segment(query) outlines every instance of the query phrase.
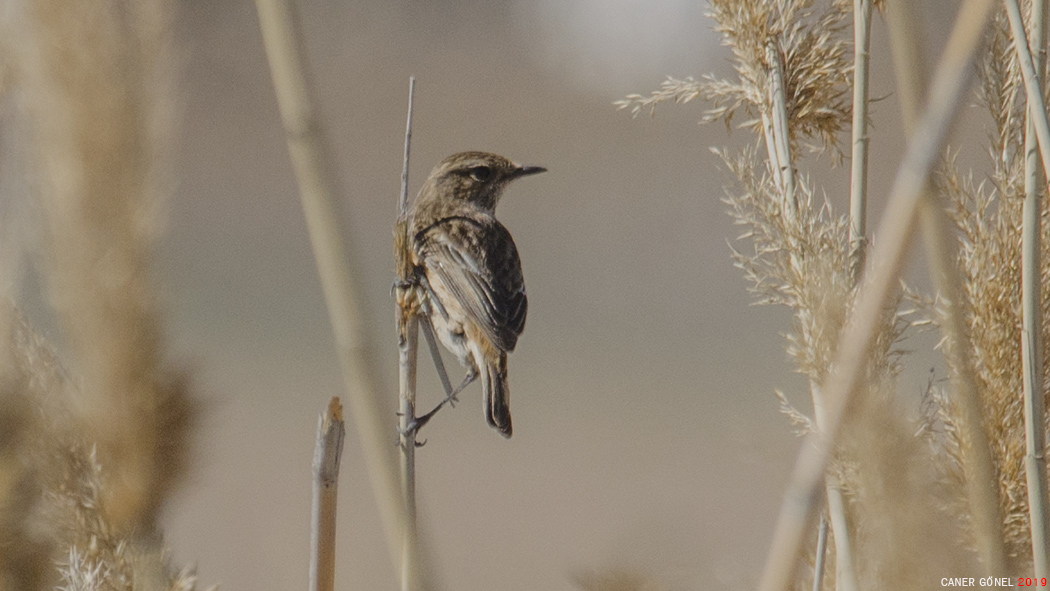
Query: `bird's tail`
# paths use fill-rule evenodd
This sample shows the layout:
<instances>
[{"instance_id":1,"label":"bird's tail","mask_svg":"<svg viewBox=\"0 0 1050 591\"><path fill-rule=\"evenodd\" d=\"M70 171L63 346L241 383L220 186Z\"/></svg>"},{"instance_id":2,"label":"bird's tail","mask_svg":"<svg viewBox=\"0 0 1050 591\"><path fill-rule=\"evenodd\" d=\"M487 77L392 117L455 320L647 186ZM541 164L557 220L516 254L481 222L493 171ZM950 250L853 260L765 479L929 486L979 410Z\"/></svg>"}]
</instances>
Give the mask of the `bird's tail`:
<instances>
[{"instance_id":1,"label":"bird's tail","mask_svg":"<svg viewBox=\"0 0 1050 591\"><path fill-rule=\"evenodd\" d=\"M512 426L509 405L509 390L507 376L507 353L501 353L497 361L488 362L482 375L484 398L484 411L488 424L499 431L506 438L510 438L512 434Z\"/></svg>"}]
</instances>

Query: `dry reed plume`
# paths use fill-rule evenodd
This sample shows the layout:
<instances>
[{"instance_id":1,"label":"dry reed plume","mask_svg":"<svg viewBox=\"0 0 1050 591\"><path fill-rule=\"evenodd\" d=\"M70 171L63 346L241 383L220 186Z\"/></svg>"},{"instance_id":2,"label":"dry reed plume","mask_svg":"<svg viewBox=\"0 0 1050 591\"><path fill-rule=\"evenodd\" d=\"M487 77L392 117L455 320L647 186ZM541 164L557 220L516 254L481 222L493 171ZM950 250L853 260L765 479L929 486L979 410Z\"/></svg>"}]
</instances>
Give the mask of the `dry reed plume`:
<instances>
[{"instance_id":1,"label":"dry reed plume","mask_svg":"<svg viewBox=\"0 0 1050 591\"><path fill-rule=\"evenodd\" d=\"M978 63L977 103L988 110L991 122L988 153L990 172L960 171L955 158L948 155L936 185L947 198L949 213L958 229L960 264L965 280L964 314L970 330L977 388L984 406L985 426L996 468L1004 541L1012 569L1021 572L1031 567L1032 553L1024 458L1026 451L1022 391L1021 322L1021 241L1022 207L1025 190L1025 91L1005 13L1000 11L996 16L983 59ZM957 427L958 415L951 397L941 392L931 398L937 403L937 424L944 436L933 439L947 479L957 486L967 477L959 458L961 448L970 444ZM1041 272L1044 294L1050 278L1050 256L1043 250ZM939 306L928 299L924 302L931 322L937 323ZM1044 244L1050 230L1044 220L1042 231ZM1044 299L1043 312L1044 319L1050 310ZM1043 337L1048 336L1044 321Z\"/></svg>"},{"instance_id":2,"label":"dry reed plume","mask_svg":"<svg viewBox=\"0 0 1050 591\"><path fill-rule=\"evenodd\" d=\"M167 359L160 306L150 273L160 209L168 192L167 152L175 60L171 37L172 3L161 0L69 3L46 0L28 0L5 5L0 60L3 84L0 99L29 115L28 133L15 137L29 145L31 181L44 223L40 260L49 298L62 330L69 357L60 360L26 323L7 293L0 297L0 522L0 589L62 588L72 590L169 589L186 591L195 587L194 574L170 568L156 525L157 514L183 470L192 411L185 371Z\"/></svg>"},{"instance_id":3,"label":"dry reed plume","mask_svg":"<svg viewBox=\"0 0 1050 591\"><path fill-rule=\"evenodd\" d=\"M711 13L733 56L736 80L670 78L650 96L631 95L615 104L636 114L664 102L686 103L698 97L709 101L705 121L744 119L738 126L752 132L761 151L749 146L736 155L718 151L736 180L725 200L750 249L732 252L759 303L782 305L794 312L787 348L799 372L809 377L814 408L813 418L792 407L780 393L782 408L803 431L822 430L822 393L846 319L850 314L858 289L851 271L850 217L835 213L802 170L821 161L803 161L803 148L831 154L832 165L840 158L839 138L851 125L850 87L854 55L847 18L853 9L847 2L803 0L746 1L711 0ZM886 310L867 359L857 408L851 413L833 460L827 493L831 502L835 481L847 500L845 533L851 541L851 563L860 589L938 587L930 572L959 573L976 572L973 560L977 547L967 486L967 446L972 446L957 399L946 389L931 386L921 418L901 407L896 381L903 361L898 346L910 324L943 324L943 298L908 294L927 314L913 317L900 308L901 293ZM1021 392L1021 207L1025 183L1025 91L1005 13L997 16L981 58L979 100L992 113L991 166L986 181L974 181L984 173L960 172L949 157L937 184L959 233L959 260L965 297L958 310L972 338L967 353L973 363L998 485L999 508L1010 573L1030 572L1032 552L1025 474L1025 430ZM825 575L822 588L849 589L849 582ZM1050 257L1043 251L1043 291L1050 275ZM813 573L794 577L797 588L809 588ZM958 346L953 338L944 337L942 347Z\"/></svg>"}]
</instances>

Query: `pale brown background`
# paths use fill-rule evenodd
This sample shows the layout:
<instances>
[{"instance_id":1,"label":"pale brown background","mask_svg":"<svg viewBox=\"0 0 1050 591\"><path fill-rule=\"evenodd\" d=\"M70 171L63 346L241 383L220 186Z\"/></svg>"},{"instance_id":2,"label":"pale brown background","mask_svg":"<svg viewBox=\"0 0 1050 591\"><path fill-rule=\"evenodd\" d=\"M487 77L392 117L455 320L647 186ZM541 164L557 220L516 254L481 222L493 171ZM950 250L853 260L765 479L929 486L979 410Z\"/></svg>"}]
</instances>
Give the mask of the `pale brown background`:
<instances>
[{"instance_id":1,"label":"pale brown background","mask_svg":"<svg viewBox=\"0 0 1050 591\"><path fill-rule=\"evenodd\" d=\"M805 388L783 351L790 317L782 310L754 307L727 245L738 234L719 200L728 177L708 147L751 141L750 134L698 123L703 105L665 106L654 117L634 120L611 105L627 93L654 90L666 75L729 74L728 51L720 47L701 2L681 0L367 1L301 0L311 67L345 191L346 227L366 271L372 330L387 352L380 361L393 400L396 356L393 329L391 229L399 183L408 75L418 76L412 168L412 193L437 161L455 151L480 148L551 170L512 186L498 211L521 250L530 298L529 323L510 364L515 436L506 442L484 424L477 385L427 427L418 457L421 524L432 542L442 589L573 590L572 573L614 567L649 573L671 589L740 589L756 582L797 442L772 393L778 387L807 409ZM317 415L331 396L343 394L340 374L251 1L185 0L177 27L184 52L177 178L158 276L166 295L176 355L194 366L204 410L192 471L163 519L176 563L197 563L202 583L230 591L299 589L307 583L310 458ZM395 580L352 425L348 434L340 492L338 588L394 589ZM902 146L893 97L874 105L873 201L878 212ZM873 96L888 96L894 90L882 21L876 18ZM954 2L938 2L925 28L943 36ZM920 361L903 377L901 391L918 392L931 363ZM846 168L822 177L832 200L842 206ZM438 400L432 368L422 365L424 405ZM391 446L396 421L390 404ZM803 162L824 169L826 159Z\"/></svg>"}]
</instances>

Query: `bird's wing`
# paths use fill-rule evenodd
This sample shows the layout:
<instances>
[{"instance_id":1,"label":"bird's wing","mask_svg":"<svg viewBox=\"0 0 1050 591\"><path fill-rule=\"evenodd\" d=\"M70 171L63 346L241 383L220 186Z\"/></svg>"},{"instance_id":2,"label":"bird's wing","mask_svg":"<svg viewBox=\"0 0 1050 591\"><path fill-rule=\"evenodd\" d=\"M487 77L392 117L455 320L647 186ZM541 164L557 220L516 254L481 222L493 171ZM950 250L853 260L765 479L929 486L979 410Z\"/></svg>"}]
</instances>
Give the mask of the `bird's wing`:
<instances>
[{"instance_id":1,"label":"bird's wing","mask_svg":"<svg viewBox=\"0 0 1050 591\"><path fill-rule=\"evenodd\" d=\"M427 227L417 233L415 243L417 252L430 274L434 272L453 294L471 319L501 351L512 351L524 327L527 311L527 299L518 252L509 232L493 218L448 217Z\"/></svg>"}]
</instances>

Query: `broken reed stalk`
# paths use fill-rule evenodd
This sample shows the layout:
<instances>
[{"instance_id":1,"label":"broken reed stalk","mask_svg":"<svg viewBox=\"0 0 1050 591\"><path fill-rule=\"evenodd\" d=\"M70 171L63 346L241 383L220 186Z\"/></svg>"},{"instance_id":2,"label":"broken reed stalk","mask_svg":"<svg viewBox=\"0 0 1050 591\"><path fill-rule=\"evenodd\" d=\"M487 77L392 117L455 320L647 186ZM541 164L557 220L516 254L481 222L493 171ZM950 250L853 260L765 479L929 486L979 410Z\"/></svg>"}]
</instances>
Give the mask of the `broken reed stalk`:
<instances>
[{"instance_id":1,"label":"broken reed stalk","mask_svg":"<svg viewBox=\"0 0 1050 591\"><path fill-rule=\"evenodd\" d=\"M1043 367L1041 268L1042 197L1045 176L1037 155L1038 143L1035 120L1040 114L1035 105L1028 103L1025 139L1025 192L1022 223L1022 346L1024 409L1026 436L1026 450L1025 463L1034 572L1036 578L1050 577L1050 549L1047 544L1050 537L1050 518L1048 514L1047 472L1045 454L1045 415ZM1036 48L1032 58L1035 74L1035 87L1041 87L1046 54L1046 0L1033 0L1031 11L1031 45L1020 46L1022 40L1015 38L1018 53ZM1015 8L1008 6L1008 11L1013 15ZM1046 117L1045 109L1040 115Z\"/></svg>"},{"instance_id":2,"label":"broken reed stalk","mask_svg":"<svg viewBox=\"0 0 1050 591\"><path fill-rule=\"evenodd\" d=\"M401 591L414 591L420 587L420 573L418 567L418 534L416 524L415 465L416 433L416 382L418 355L419 301L412 286L398 289L397 312L399 362L399 439L402 503L405 517L403 527L401 557ZM395 258L400 286L410 286L412 278L411 241L408 235L408 177L410 154L415 78L410 76L409 93L398 218L395 227Z\"/></svg>"},{"instance_id":3,"label":"broken reed stalk","mask_svg":"<svg viewBox=\"0 0 1050 591\"><path fill-rule=\"evenodd\" d=\"M939 158L943 141L971 75L974 56L983 36L994 4L991 0L968 0L959 8L957 19L933 81L929 104L909 144L896 178L877 235L881 237L872 250L852 314L843 331L824 390L828 404L827 429L808 435L801 447L775 528L772 544L759 585L760 591L785 591L791 588L804 536L812 525L819 506L826 467L844 420L853 407L852 399L856 393L880 323L894 290L913 230L919 203L933 166Z\"/></svg>"},{"instance_id":4,"label":"broken reed stalk","mask_svg":"<svg viewBox=\"0 0 1050 591\"><path fill-rule=\"evenodd\" d=\"M335 563L335 543L339 469L345 434L345 425L342 414L342 406L338 397L333 397L324 413L320 416L313 465L313 486L311 532L310 591L334 591Z\"/></svg>"},{"instance_id":5,"label":"broken reed stalk","mask_svg":"<svg viewBox=\"0 0 1050 591\"><path fill-rule=\"evenodd\" d=\"M401 541L405 519L389 436L389 425L383 417L375 352L364 325L361 289L358 279L363 273L346 248L338 221L334 183L320 123L317 118L306 78L303 45L294 4L289 0L256 0L262 35L309 233L336 342L338 356L352 413L358 432L375 499L379 510L393 564L400 565Z\"/></svg>"},{"instance_id":6,"label":"broken reed stalk","mask_svg":"<svg viewBox=\"0 0 1050 591\"><path fill-rule=\"evenodd\" d=\"M977 547L986 573L1002 572L1005 565L1005 554L994 467L983 422L983 414L972 363L970 336L960 309L964 296L950 222L944 209L933 192L925 186L919 204L919 213L929 266L937 288L945 301L942 328L950 344L944 351L952 371L951 381L962 417L962 425L970 442L961 452ZM925 76L910 8L906 3L891 3L887 14L905 131L910 140L915 137L922 101L925 96Z\"/></svg>"}]
</instances>

